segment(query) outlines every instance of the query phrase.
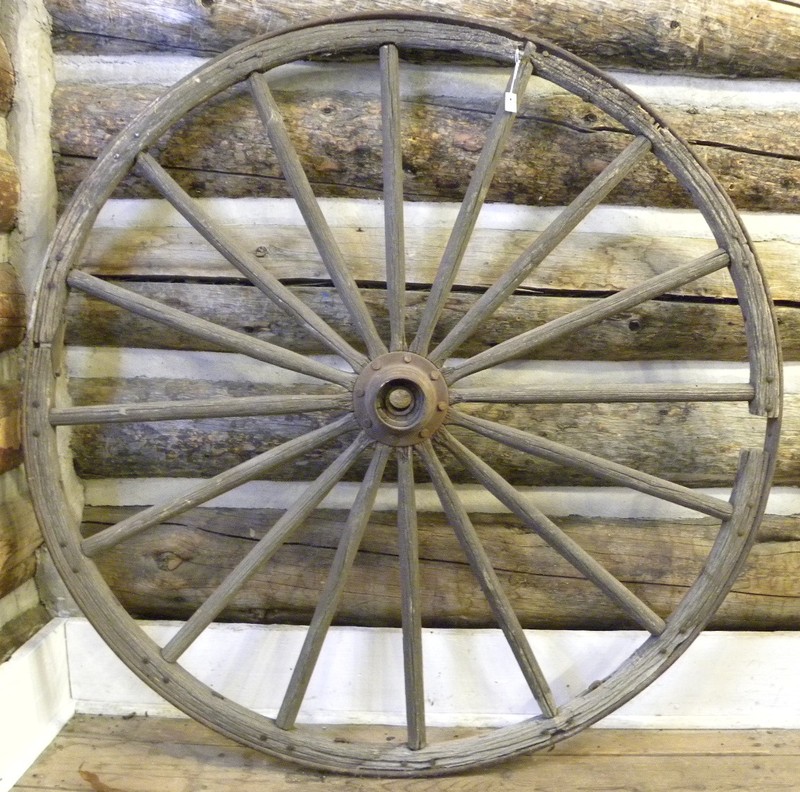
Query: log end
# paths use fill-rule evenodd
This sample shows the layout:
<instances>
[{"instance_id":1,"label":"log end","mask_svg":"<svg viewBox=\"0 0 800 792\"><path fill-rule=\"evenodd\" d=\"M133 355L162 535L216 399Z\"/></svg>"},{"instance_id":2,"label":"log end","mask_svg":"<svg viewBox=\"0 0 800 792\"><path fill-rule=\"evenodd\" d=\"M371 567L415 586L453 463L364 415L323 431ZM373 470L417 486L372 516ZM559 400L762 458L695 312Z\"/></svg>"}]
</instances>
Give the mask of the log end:
<instances>
[{"instance_id":1,"label":"log end","mask_svg":"<svg viewBox=\"0 0 800 792\"><path fill-rule=\"evenodd\" d=\"M16 272L9 262L0 262L0 352L15 348L22 342L26 331L26 308L25 295Z\"/></svg>"},{"instance_id":2,"label":"log end","mask_svg":"<svg viewBox=\"0 0 800 792\"><path fill-rule=\"evenodd\" d=\"M0 38L0 117L6 116L11 107L13 98L15 79L13 68L8 51L2 38Z\"/></svg>"},{"instance_id":3,"label":"log end","mask_svg":"<svg viewBox=\"0 0 800 792\"><path fill-rule=\"evenodd\" d=\"M7 151L0 150L0 233L9 231L15 226L20 198L20 186L18 173L13 160Z\"/></svg>"}]
</instances>

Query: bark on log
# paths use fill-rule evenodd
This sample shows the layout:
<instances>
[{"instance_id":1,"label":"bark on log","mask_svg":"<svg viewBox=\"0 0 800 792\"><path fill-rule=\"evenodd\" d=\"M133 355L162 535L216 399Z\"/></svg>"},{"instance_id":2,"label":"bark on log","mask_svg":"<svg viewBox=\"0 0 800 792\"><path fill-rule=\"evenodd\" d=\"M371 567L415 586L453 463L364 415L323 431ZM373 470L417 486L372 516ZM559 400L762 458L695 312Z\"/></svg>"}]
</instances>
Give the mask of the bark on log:
<instances>
[{"instance_id":1,"label":"bark on log","mask_svg":"<svg viewBox=\"0 0 800 792\"><path fill-rule=\"evenodd\" d=\"M744 360L747 352L741 313L736 305L670 301L652 301L552 344L533 351L532 358L570 360ZM254 337L307 354L326 354L329 350L316 338L268 300L255 286L199 283L126 283L125 288ZM219 347L147 320L95 298L73 293L68 303L67 344L90 347L99 346L221 351ZM578 309L594 297L562 296L550 293L536 296L513 295L477 333L455 352L457 356L473 356L525 330ZM325 287L295 287L291 289L355 347L361 344L338 297ZM800 311L793 307L777 307L785 359L800 359ZM474 293L454 292L448 301L434 339L437 343L478 298ZM362 292L381 336L388 337L388 313L384 289L366 289ZM428 291L407 291L406 328L413 335L428 297Z\"/></svg>"},{"instance_id":2,"label":"bark on log","mask_svg":"<svg viewBox=\"0 0 800 792\"><path fill-rule=\"evenodd\" d=\"M735 474L739 447L763 443L763 421L750 415L744 403L664 403L658 404L462 405L464 411L534 432L572 446L691 487L730 486ZM332 419L325 413L307 413L301 416L280 416L75 427L72 444L78 474L87 478L191 477L209 477L287 439L298 435ZM73 379L69 385L76 404L148 401L252 395L269 392L269 386L243 383L154 379ZM453 432L514 483L528 485L595 485L600 482L580 472L541 462L457 428ZM276 480L305 480L318 474L348 442L342 439L269 476ZM796 484L800 462L800 443L790 427L783 437L775 484ZM364 474L367 460L359 460L346 478L353 481ZM800 396L788 396L786 413L800 412ZM469 480L456 464L453 471L456 480ZM425 473L419 469L419 480L425 480Z\"/></svg>"},{"instance_id":3,"label":"bark on log","mask_svg":"<svg viewBox=\"0 0 800 792\"><path fill-rule=\"evenodd\" d=\"M15 226L20 196L19 176L13 160L8 152L0 149L0 233L8 232Z\"/></svg>"},{"instance_id":4,"label":"bark on log","mask_svg":"<svg viewBox=\"0 0 800 792\"><path fill-rule=\"evenodd\" d=\"M2 507L3 518L0 522L0 598L8 594L34 575L36 567L35 552L42 540L31 502L24 498L14 498L3 502ZM5 475L18 475L13 473Z\"/></svg>"},{"instance_id":5,"label":"bark on log","mask_svg":"<svg viewBox=\"0 0 800 792\"><path fill-rule=\"evenodd\" d=\"M197 509L117 546L96 558L101 571L126 607L143 618L188 618L278 517L280 513L266 510ZM473 515L475 525L523 625L528 628L581 629L631 628L630 622L590 583L539 538L522 528L510 515ZM707 520L638 521L572 517L556 519L565 531L663 617L675 608L701 567L715 535L716 524ZM301 623L309 619L334 554L345 516L342 512L318 511L308 520L303 530L248 582L221 618L233 621ZM719 629L742 630L794 629L800 617L799 521L791 517L767 517L742 575L715 616L711 626ZM496 625L451 530L442 514L422 514L419 518L423 621L426 626L489 627ZM336 621L341 624L399 625L400 588L397 567L396 514L378 511L372 515L355 567L349 577ZM85 510L83 532L87 536L135 512L132 508L93 507Z\"/></svg>"},{"instance_id":6,"label":"bark on log","mask_svg":"<svg viewBox=\"0 0 800 792\"><path fill-rule=\"evenodd\" d=\"M610 3L599 0L542 0L536 3L493 0L472 0L467 4L453 0L378 0L357 6L360 11L378 12L450 13L485 20L552 41L603 67L747 76L794 77L800 75L800 53L796 45L800 35L800 11L794 3L771 0L723 0L715 3L689 4L673 0L652 4L632 0ZM122 52L158 49L204 54L221 51L256 34L265 33L311 19L353 13L355 5L338 0L281 0L264 4L237 0L197 2L193 0L165 0L156 4L141 0L47 0L46 4L54 20L54 44L57 50L77 52Z\"/></svg>"},{"instance_id":7,"label":"bark on log","mask_svg":"<svg viewBox=\"0 0 800 792\"><path fill-rule=\"evenodd\" d=\"M10 263L0 263L0 351L11 349L20 344L25 335L26 321L25 295L15 270Z\"/></svg>"},{"instance_id":8,"label":"bark on log","mask_svg":"<svg viewBox=\"0 0 800 792\"><path fill-rule=\"evenodd\" d=\"M20 417L20 399L18 386L6 385L0 387L0 475L20 465L22 461L22 451L19 421Z\"/></svg>"},{"instance_id":9,"label":"bark on log","mask_svg":"<svg viewBox=\"0 0 800 792\"><path fill-rule=\"evenodd\" d=\"M13 68L7 48L2 38L0 36L0 117L4 116L9 112L13 98L15 80Z\"/></svg>"},{"instance_id":10,"label":"bark on log","mask_svg":"<svg viewBox=\"0 0 800 792\"><path fill-rule=\"evenodd\" d=\"M543 96L529 91L488 195L488 200L534 205L560 205L571 201L632 138L592 105L570 95ZM800 143L794 133L798 124L798 113L778 110L764 113L738 109L715 109L700 113L670 107L665 114L721 180L740 210L797 211L800 206ZM257 196L287 196L285 184L248 94L237 89L187 117L157 145L159 158L181 185L194 195ZM375 98L343 93L278 96L289 128L315 190L321 196L378 197L382 188L379 101ZM403 102L405 195L408 200L461 200L497 103L449 99ZM58 154L56 169L61 203L69 197L109 138L162 90L154 87L66 85L58 88L54 97L53 144ZM688 196L660 164L651 156L609 196L608 202L668 207L690 206ZM136 176L125 179L115 194L120 197L151 197L152 189Z\"/></svg>"}]
</instances>

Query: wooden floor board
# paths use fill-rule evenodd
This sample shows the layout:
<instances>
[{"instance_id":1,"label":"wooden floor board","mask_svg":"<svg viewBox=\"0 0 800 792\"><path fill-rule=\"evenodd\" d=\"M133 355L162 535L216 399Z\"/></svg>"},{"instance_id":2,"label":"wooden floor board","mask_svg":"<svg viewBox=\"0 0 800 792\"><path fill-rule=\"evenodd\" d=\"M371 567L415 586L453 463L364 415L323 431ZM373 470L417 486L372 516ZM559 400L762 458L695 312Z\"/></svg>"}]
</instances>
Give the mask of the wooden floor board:
<instances>
[{"instance_id":1,"label":"wooden floor board","mask_svg":"<svg viewBox=\"0 0 800 792\"><path fill-rule=\"evenodd\" d=\"M547 752L513 760L495 767L443 779L355 779L309 771L265 756L236 744L189 720L145 718L120 719L77 715L13 789L19 792L154 792L227 792L232 789L292 792L308 789L318 792L425 792L436 789L451 792L508 792L530 788L542 792L668 792L713 792L793 790L800 789L800 731L667 731L589 730ZM380 733L382 740L393 736L390 729ZM360 728L347 731L355 739Z\"/></svg>"}]
</instances>

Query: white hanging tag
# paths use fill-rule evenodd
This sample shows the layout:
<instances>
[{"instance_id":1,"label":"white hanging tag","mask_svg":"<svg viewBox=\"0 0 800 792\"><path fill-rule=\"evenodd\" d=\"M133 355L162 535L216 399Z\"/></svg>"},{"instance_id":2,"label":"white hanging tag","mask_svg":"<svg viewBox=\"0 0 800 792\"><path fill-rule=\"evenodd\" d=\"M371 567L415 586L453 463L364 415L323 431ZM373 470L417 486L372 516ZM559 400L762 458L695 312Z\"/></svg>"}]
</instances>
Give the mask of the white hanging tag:
<instances>
[{"instance_id":1,"label":"white hanging tag","mask_svg":"<svg viewBox=\"0 0 800 792\"><path fill-rule=\"evenodd\" d=\"M517 94L512 91L506 91L504 95L504 108L506 112L517 114L518 110ZM511 79L511 85L515 86L521 66L521 52L518 48L515 52L515 64Z\"/></svg>"}]
</instances>

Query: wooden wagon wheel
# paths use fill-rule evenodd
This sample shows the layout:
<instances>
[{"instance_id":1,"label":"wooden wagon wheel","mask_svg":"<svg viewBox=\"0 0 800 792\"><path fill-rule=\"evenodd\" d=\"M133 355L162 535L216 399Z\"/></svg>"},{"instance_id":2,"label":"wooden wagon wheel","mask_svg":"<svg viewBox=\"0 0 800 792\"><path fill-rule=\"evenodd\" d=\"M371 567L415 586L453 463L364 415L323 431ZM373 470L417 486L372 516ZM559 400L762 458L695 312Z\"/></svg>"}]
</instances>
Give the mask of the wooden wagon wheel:
<instances>
[{"instance_id":1,"label":"wooden wagon wheel","mask_svg":"<svg viewBox=\"0 0 800 792\"><path fill-rule=\"evenodd\" d=\"M762 273L734 208L708 172L661 119L625 88L558 47L493 27L455 19L401 16L352 18L312 25L256 39L221 55L183 80L139 115L107 148L66 209L52 244L37 301L24 405L29 478L46 541L64 581L99 633L137 675L189 715L246 745L315 767L360 774L385 775L444 774L545 747L590 725L641 691L682 653L719 605L741 567L764 509L775 458L781 406L781 372L774 320ZM239 82L247 84L290 189L362 344L351 345L245 250L184 191L148 152L165 132L192 109ZM271 93L267 73L277 66L309 57L358 50L379 57L383 132L386 280L390 333L382 338L317 203ZM556 218L436 344L434 334L516 113L515 102L533 73L595 104L629 131L632 142ZM529 274L622 179L647 157L657 157L691 195L719 248L461 360L453 356ZM746 321L750 382L731 385L598 385L587 381L584 387L470 387L465 379L727 267ZM349 432L349 444L163 647L146 636L115 598L93 561L97 554ZM257 569L266 563L362 454L370 461L350 511L331 572L276 719L267 718L222 697L185 670L179 658ZM398 52L431 51L491 59L509 67L509 80L470 182L416 332L406 326ZM541 712L525 721L475 736L439 742L426 730L413 459L428 476ZM404 656L408 740L404 744L338 742L294 723L388 462L396 458ZM132 169L148 180L234 267L341 359L341 366L246 336L82 272L81 254L98 212L122 178ZM263 415L332 409L332 420L83 540L62 481L59 437L66 425ZM70 291L78 290L246 356L335 385L333 395L293 395L115 405L72 406L64 400L61 380L65 302ZM721 526L709 557L678 607L664 619L584 550L468 446L478 436L718 519ZM528 529L538 534L649 636L612 674L567 700L556 700L445 465L454 459ZM462 405L481 403L535 404L581 402L741 401L763 422L763 445L742 449L730 500L714 497L520 429L478 417Z\"/></svg>"}]
</instances>

